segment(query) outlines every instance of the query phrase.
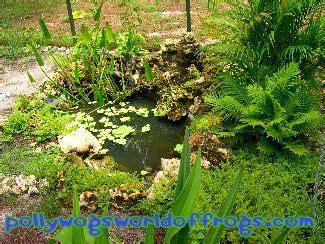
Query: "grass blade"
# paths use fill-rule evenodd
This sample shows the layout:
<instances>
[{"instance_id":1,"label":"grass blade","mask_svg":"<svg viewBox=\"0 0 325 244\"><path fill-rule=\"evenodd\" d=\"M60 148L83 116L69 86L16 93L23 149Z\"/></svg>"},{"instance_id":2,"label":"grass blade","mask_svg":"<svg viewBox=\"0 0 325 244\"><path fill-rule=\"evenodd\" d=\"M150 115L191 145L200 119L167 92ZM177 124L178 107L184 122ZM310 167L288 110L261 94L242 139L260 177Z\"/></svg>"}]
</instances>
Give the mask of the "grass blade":
<instances>
[{"instance_id":1,"label":"grass blade","mask_svg":"<svg viewBox=\"0 0 325 244\"><path fill-rule=\"evenodd\" d=\"M199 192L201 181L201 149L199 149L197 153L194 165L187 179L183 189L174 203L172 208L172 212L173 216L181 216L187 219L192 212L193 212ZM180 228L176 227L172 227L167 230L163 243L170 243L171 238L177 233L179 232ZM183 144L187 145L186 143ZM188 131L187 134L188 137Z\"/></svg>"},{"instance_id":2,"label":"grass blade","mask_svg":"<svg viewBox=\"0 0 325 244\"><path fill-rule=\"evenodd\" d=\"M27 74L31 83L35 83L36 81L31 74L27 71Z\"/></svg>"},{"instance_id":3,"label":"grass blade","mask_svg":"<svg viewBox=\"0 0 325 244\"><path fill-rule=\"evenodd\" d=\"M222 206L218 214L218 218L223 218L227 217L230 213L233 207L235 202L236 196L239 190L240 184L243 174L243 168L241 168L238 173L235 182L224 201ZM220 243L221 238L223 230L224 230L224 225L220 225L215 228L214 227L210 227L210 228L205 239L204 240L203 244L216 243Z\"/></svg>"},{"instance_id":4,"label":"grass blade","mask_svg":"<svg viewBox=\"0 0 325 244\"><path fill-rule=\"evenodd\" d=\"M39 65L40 66L44 66L44 62L43 59L40 54L38 50L34 45L35 44L30 43L32 44L29 45L32 50L37 61Z\"/></svg>"},{"instance_id":5,"label":"grass blade","mask_svg":"<svg viewBox=\"0 0 325 244\"><path fill-rule=\"evenodd\" d=\"M289 228L287 227L285 227L281 232L275 239L275 240L270 243L275 244L279 244L283 243L283 242L287 236L289 232Z\"/></svg>"},{"instance_id":6,"label":"grass blade","mask_svg":"<svg viewBox=\"0 0 325 244\"><path fill-rule=\"evenodd\" d=\"M84 235L83 230L82 228L78 227L73 224L72 225L72 243L75 244L81 244L85 243ZM81 215L80 211L80 207L78 199L78 195L77 192L74 192L73 199L73 217L75 218Z\"/></svg>"},{"instance_id":7,"label":"grass blade","mask_svg":"<svg viewBox=\"0 0 325 244\"><path fill-rule=\"evenodd\" d=\"M144 241L144 244L154 244L154 227L153 225L150 225L147 227L145 239Z\"/></svg>"},{"instance_id":8,"label":"grass blade","mask_svg":"<svg viewBox=\"0 0 325 244\"><path fill-rule=\"evenodd\" d=\"M176 189L175 198L176 199L182 190L184 186L190 171L190 154L189 137L189 133L188 129L186 129L184 138L183 147L180 163L179 169L178 178Z\"/></svg>"},{"instance_id":9,"label":"grass blade","mask_svg":"<svg viewBox=\"0 0 325 244\"><path fill-rule=\"evenodd\" d=\"M101 10L104 3L104 0L102 0L98 9L97 8L94 16L94 21L99 21L100 16L101 14Z\"/></svg>"}]
</instances>

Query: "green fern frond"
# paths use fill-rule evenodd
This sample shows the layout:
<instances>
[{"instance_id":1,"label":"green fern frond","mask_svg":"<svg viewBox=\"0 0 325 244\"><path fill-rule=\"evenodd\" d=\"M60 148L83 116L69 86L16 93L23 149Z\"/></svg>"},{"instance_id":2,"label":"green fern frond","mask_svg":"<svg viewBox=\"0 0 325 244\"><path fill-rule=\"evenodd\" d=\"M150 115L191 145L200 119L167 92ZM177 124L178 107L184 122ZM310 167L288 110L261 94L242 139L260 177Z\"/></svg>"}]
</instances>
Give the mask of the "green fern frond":
<instances>
[{"instance_id":1,"label":"green fern frond","mask_svg":"<svg viewBox=\"0 0 325 244\"><path fill-rule=\"evenodd\" d=\"M267 139L263 138L258 144L258 149L263 152L269 154L275 153L276 149Z\"/></svg>"},{"instance_id":2,"label":"green fern frond","mask_svg":"<svg viewBox=\"0 0 325 244\"><path fill-rule=\"evenodd\" d=\"M302 114L297 115L297 119L296 119L292 122L289 124L290 128L291 128L296 131L302 133L312 129L317 129L322 127L324 123L324 115L321 114L317 111L310 111L310 112L300 115Z\"/></svg>"},{"instance_id":3,"label":"green fern frond","mask_svg":"<svg viewBox=\"0 0 325 244\"><path fill-rule=\"evenodd\" d=\"M227 117L233 117L237 118L241 117L245 110L245 106L232 97L228 96L221 98L217 98L217 96L215 93L211 93L204 98L205 102L211 106L212 106L213 110L214 110L221 113L221 115L223 115Z\"/></svg>"},{"instance_id":4,"label":"green fern frond","mask_svg":"<svg viewBox=\"0 0 325 244\"><path fill-rule=\"evenodd\" d=\"M290 143L286 143L285 146L285 148L289 150L295 154L301 156L306 155L309 151L302 145L294 143L288 144Z\"/></svg>"},{"instance_id":5,"label":"green fern frond","mask_svg":"<svg viewBox=\"0 0 325 244\"><path fill-rule=\"evenodd\" d=\"M286 101L293 96L294 89L297 85L297 83L295 79L299 74L300 73L299 69L298 64L294 63L290 63L290 64L286 66L281 69L266 81L266 91L273 97L277 100L278 100L281 106L285 106Z\"/></svg>"},{"instance_id":6,"label":"green fern frond","mask_svg":"<svg viewBox=\"0 0 325 244\"><path fill-rule=\"evenodd\" d=\"M245 119L241 119L240 121L247 124L248 125L252 126L253 128L257 126L260 126L265 127L266 125L266 123L265 122L261 120L256 118L257 119L253 118L243 118Z\"/></svg>"},{"instance_id":7,"label":"green fern frond","mask_svg":"<svg viewBox=\"0 0 325 244\"><path fill-rule=\"evenodd\" d=\"M248 104L249 100L246 89L243 88L247 85L243 81L237 80L233 80L231 77L227 76L225 76L223 81L222 84L222 90L225 95L228 96L234 97L236 100L245 105Z\"/></svg>"},{"instance_id":8,"label":"green fern frond","mask_svg":"<svg viewBox=\"0 0 325 244\"><path fill-rule=\"evenodd\" d=\"M314 95L313 95L308 91L302 88L299 88L294 92L292 96L286 103L285 109L287 114L289 115L291 114L306 113L308 112L315 107L316 101L316 99Z\"/></svg>"}]
</instances>

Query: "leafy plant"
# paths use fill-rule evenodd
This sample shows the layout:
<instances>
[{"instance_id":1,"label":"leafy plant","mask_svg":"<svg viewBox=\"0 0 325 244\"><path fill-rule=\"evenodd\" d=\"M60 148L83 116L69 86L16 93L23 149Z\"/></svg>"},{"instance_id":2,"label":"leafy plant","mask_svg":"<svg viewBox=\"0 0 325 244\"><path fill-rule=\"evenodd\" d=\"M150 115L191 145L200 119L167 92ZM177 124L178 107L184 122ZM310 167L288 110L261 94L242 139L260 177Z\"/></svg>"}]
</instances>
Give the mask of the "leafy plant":
<instances>
[{"instance_id":1,"label":"leafy plant","mask_svg":"<svg viewBox=\"0 0 325 244\"><path fill-rule=\"evenodd\" d=\"M54 239L55 240L65 244L68 243L80 243L105 244L109 244L110 242L108 238L108 232L107 228L101 227L100 226L100 231L101 231L100 235L96 237L91 236L88 232L88 231L86 227L82 229L76 226L72 223L71 227L64 227L59 233L55 235L53 242L55 243ZM72 217L75 218L81 215L79 202L78 200L78 196L76 192L74 192L73 199L73 211ZM108 213L108 209L107 207L102 216L106 216Z\"/></svg>"},{"instance_id":2,"label":"leafy plant","mask_svg":"<svg viewBox=\"0 0 325 244\"><path fill-rule=\"evenodd\" d=\"M189 135L188 130L186 130L184 140L182 154L179 169L177 184L175 194L175 199L171 209L173 216L181 216L187 219L193 211L199 194L199 190L201 183L201 149L197 152L193 168L190 170L190 158ZM187 243L189 240L189 225L182 228L172 227L168 229L165 235L163 243L181 243L179 242ZM242 168L238 174L235 183L229 193L223 204L218 216L222 216L224 217L228 215L233 207L237 192L238 192L243 172ZM216 227L218 228L211 227L205 240L206 243L217 243L220 241L223 227ZM153 227L148 228L145 240L147 244L152 244L154 240Z\"/></svg>"},{"instance_id":3,"label":"leafy plant","mask_svg":"<svg viewBox=\"0 0 325 244\"><path fill-rule=\"evenodd\" d=\"M130 29L126 32L122 32L114 33L108 24L102 28L100 24L100 17L103 1L97 4L93 14L94 26L88 27L82 24L77 41L71 7L67 0L67 4L71 29L75 45L73 46L71 54L68 59L63 61L56 56L50 53L52 60L58 67L59 79L55 80L48 76L42 68L44 62L40 53L35 45L31 42L30 47L34 54L42 71L47 77L51 86L60 93L62 93L71 101L75 103L88 103L94 100L100 106L111 100L122 100L132 93L135 87L126 69L130 61L131 57L144 55L145 51L141 48L140 44L143 40L143 36L135 33L134 29ZM43 20L40 18L40 25L45 39L49 41L51 36ZM145 69L146 76L150 79L154 76L147 66Z\"/></svg>"},{"instance_id":4,"label":"leafy plant","mask_svg":"<svg viewBox=\"0 0 325 244\"><path fill-rule=\"evenodd\" d=\"M298 79L299 71L298 64L291 63L280 70L272 76L267 78L265 82L246 85L239 80L226 79L223 83L223 92L220 97L214 93L205 97L205 101L212 106L213 110L224 117L226 127L214 130L219 136L226 137L235 137L239 135L249 135L255 137L258 141L259 145L259 149L268 153L274 152L277 147L284 148L291 151L296 154L302 155L308 152L303 143L308 136L322 126L324 118L318 111L316 107L317 103L317 99L304 82Z\"/></svg>"},{"instance_id":5,"label":"leafy plant","mask_svg":"<svg viewBox=\"0 0 325 244\"><path fill-rule=\"evenodd\" d=\"M300 69L304 78L312 78L318 65L322 64L323 60L322 48L324 44L323 37L323 30L322 25L323 21L321 1L315 0L281 1L271 0L250 0L247 5L241 1L231 1L229 9L221 11L215 14L215 21L222 26L224 31L230 34L222 44L216 44L216 51L223 56L222 62L227 74L247 80L256 82L275 72L283 66L289 63L294 62L299 63Z\"/></svg>"},{"instance_id":6,"label":"leafy plant","mask_svg":"<svg viewBox=\"0 0 325 244\"><path fill-rule=\"evenodd\" d=\"M74 127L67 128L67 124L73 121L73 116L59 110L56 110L52 105L46 104L42 101L38 99L31 99L21 96L15 101L15 107L12 114L8 115L8 120L2 125L4 136L3 141L11 141L14 135L18 135L20 134L27 138L31 136L35 138L37 142L43 142L51 139L56 136L68 133L74 129Z\"/></svg>"},{"instance_id":7,"label":"leafy plant","mask_svg":"<svg viewBox=\"0 0 325 244\"><path fill-rule=\"evenodd\" d=\"M233 184L233 180L228 179L235 179L241 167L245 168L245 173L241 182L240 190L236 197L236 203L230 215L235 216L242 214L249 216L263 216L266 220L270 220L276 216L284 218L290 216L312 216L313 212L312 191L317 165L319 161L319 154L314 152L307 157L299 157L284 153L278 153L273 156L261 154L254 148L247 148L247 146L241 150L234 153L233 157L229 162L225 162L219 167L214 167L209 170L203 170L199 198L195 207L194 212L201 214L208 212L217 213L220 211L222 204ZM154 199L143 199L138 205L136 209L146 213L149 215L157 212L162 216L169 212L175 195L175 189L176 183L174 179L166 178L159 183L155 185L153 193ZM247 238L240 236L237 229L230 229L226 228L223 237L228 241L234 243L251 242L261 242L265 236L272 237L270 240L274 240L282 230L276 233L268 228L262 227L259 229L254 229L251 236ZM313 229L290 228L287 238L287 242L292 243L296 243L312 241L313 235ZM190 238L195 242L200 242L205 238L208 228L197 223L190 231Z\"/></svg>"}]
</instances>

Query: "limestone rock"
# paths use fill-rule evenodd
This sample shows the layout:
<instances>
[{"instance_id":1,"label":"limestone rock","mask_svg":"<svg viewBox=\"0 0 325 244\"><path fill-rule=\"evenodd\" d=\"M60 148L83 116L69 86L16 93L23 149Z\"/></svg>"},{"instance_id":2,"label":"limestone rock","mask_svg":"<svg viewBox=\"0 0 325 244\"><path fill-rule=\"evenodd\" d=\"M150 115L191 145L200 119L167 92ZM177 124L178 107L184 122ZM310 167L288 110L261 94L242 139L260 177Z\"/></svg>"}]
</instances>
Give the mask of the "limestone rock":
<instances>
[{"instance_id":1,"label":"limestone rock","mask_svg":"<svg viewBox=\"0 0 325 244\"><path fill-rule=\"evenodd\" d=\"M231 150L228 148L226 146L221 139L214 135L206 133L198 133L190 137L190 145L192 150L195 151L199 149L197 148L202 148L202 155L214 165L218 165L223 161L227 159L228 159L231 154Z\"/></svg>"},{"instance_id":2,"label":"limestone rock","mask_svg":"<svg viewBox=\"0 0 325 244\"><path fill-rule=\"evenodd\" d=\"M95 191L84 191L86 192L82 192L79 196L79 201L80 207L84 207L88 209L93 211L97 209L98 201L98 193Z\"/></svg>"},{"instance_id":3,"label":"limestone rock","mask_svg":"<svg viewBox=\"0 0 325 244\"><path fill-rule=\"evenodd\" d=\"M27 176L23 175L17 175L19 176L12 175L8 176L4 175L1 182L0 189L0 194L7 194L22 195L26 195L27 193L27 196L38 194L40 189L46 186L48 186L48 182L44 179L38 180L37 181L34 175Z\"/></svg>"},{"instance_id":4,"label":"limestone rock","mask_svg":"<svg viewBox=\"0 0 325 244\"><path fill-rule=\"evenodd\" d=\"M201 46L196 36L192 33L183 33L181 36L175 39L167 39L161 46L161 50L157 52L150 54L146 59L156 77L154 81L146 84L150 91L154 92L156 97L158 97L157 106L158 111L165 115L171 120L176 121L188 115L189 112L196 113L202 106L198 106L196 97L202 97L202 94L207 91L207 88L211 86L212 81L204 76L205 73L203 69L204 65L198 54ZM194 107L192 106L196 103Z\"/></svg>"},{"instance_id":5,"label":"limestone rock","mask_svg":"<svg viewBox=\"0 0 325 244\"><path fill-rule=\"evenodd\" d=\"M90 132L84 128L80 127L80 128L61 138L59 138L59 145L61 149L64 153L76 152L81 154L90 152L97 153L101 150L101 146L99 142L95 136L90 133L92 132Z\"/></svg>"}]
</instances>

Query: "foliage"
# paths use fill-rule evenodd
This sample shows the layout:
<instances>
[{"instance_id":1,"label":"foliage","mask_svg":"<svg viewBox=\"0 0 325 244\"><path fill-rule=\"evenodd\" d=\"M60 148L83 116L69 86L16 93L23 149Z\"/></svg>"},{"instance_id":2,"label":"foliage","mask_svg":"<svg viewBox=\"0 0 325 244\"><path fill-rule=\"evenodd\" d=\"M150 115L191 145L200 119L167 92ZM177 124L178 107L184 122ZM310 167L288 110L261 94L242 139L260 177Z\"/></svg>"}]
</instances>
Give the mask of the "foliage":
<instances>
[{"instance_id":1,"label":"foliage","mask_svg":"<svg viewBox=\"0 0 325 244\"><path fill-rule=\"evenodd\" d=\"M67 127L67 123L68 124L73 121L73 116L69 115L69 114L59 110L57 110L52 106L36 98L35 99L31 99L21 96L15 101L15 107L12 113L8 116L8 120L2 125L2 129L4 133L3 141L11 141L13 138L13 136L21 134L26 138L33 137L35 138L37 142L42 142L53 139L56 136L66 134L72 131L75 127Z\"/></svg>"},{"instance_id":2,"label":"foliage","mask_svg":"<svg viewBox=\"0 0 325 244\"><path fill-rule=\"evenodd\" d=\"M299 158L285 154L279 154L273 157L265 156L256 156L258 155L255 149L245 149L236 153L233 160L222 165L221 168L214 168L209 171L202 171L202 180L199 197L200 201L197 202L194 211L202 214L206 212L218 213L222 203L233 183L230 179L234 179L240 167L245 167L245 173L241 182L241 187L236 199L233 211L231 215L236 217L242 214L249 216L262 216L266 219L271 219L275 217L300 216L313 216L312 199L312 188L319 158L317 154L313 154L308 157ZM166 214L170 211L171 201L174 198L175 180L165 178L160 186L156 185L154 194L155 198L154 200L143 199L137 207L148 214L158 212L162 215ZM261 241L263 236L268 236L273 230L263 228L253 230L252 236L247 239L240 236L236 229L226 229L226 237L228 241L237 243L241 241L246 241L250 240ZM311 240L312 229L290 229L287 240L291 243L299 243L305 240ZM200 239L205 236L206 228L199 226L195 226L191 233L191 238L195 240Z\"/></svg>"},{"instance_id":3,"label":"foliage","mask_svg":"<svg viewBox=\"0 0 325 244\"><path fill-rule=\"evenodd\" d=\"M216 51L224 56L223 64L227 73L237 77L257 82L276 71L283 66L291 62L299 63L303 77L312 77L319 64L322 64L323 30L322 26L323 20L321 13L321 1L315 0L283 1L271 0L250 0L247 5L241 1L232 1L231 7L222 11L216 15L216 22L224 27L223 31L228 32L231 30L225 44L221 45L216 45Z\"/></svg>"},{"instance_id":4,"label":"foliage","mask_svg":"<svg viewBox=\"0 0 325 244\"><path fill-rule=\"evenodd\" d=\"M11 148L1 153L0 158L0 172L3 174L9 174L16 175L14 174L35 175L36 179L41 179L47 177L51 172L55 175L57 168L53 165L57 157L58 151L56 148L46 151L38 151L34 149L29 148L25 146ZM53 168L50 166L54 166Z\"/></svg>"},{"instance_id":5,"label":"foliage","mask_svg":"<svg viewBox=\"0 0 325 244\"><path fill-rule=\"evenodd\" d=\"M22 30L16 31L18 30L2 30L0 33L0 57L7 58L5 59L12 60L17 58L21 58L30 55L31 53L26 47L26 46L30 41L32 38L36 44L42 45L43 43L41 34L34 31L34 30L31 29L23 31Z\"/></svg>"},{"instance_id":6,"label":"foliage","mask_svg":"<svg viewBox=\"0 0 325 244\"><path fill-rule=\"evenodd\" d=\"M279 147L287 149L298 155L306 154L307 150L302 143L310 135L322 126L325 118L317 111L317 99L307 86L305 82L298 79L299 71L297 64L291 63L280 70L272 76L267 78L265 82L257 83L246 85L239 80L226 79L223 83L223 92L220 97L213 93L205 97L205 101L217 112L225 118L226 125L226 129L220 128L215 131L219 136L228 137L235 137L239 135L249 135L258 138L259 144L259 149L268 153L272 153Z\"/></svg>"},{"instance_id":7,"label":"foliage","mask_svg":"<svg viewBox=\"0 0 325 244\"><path fill-rule=\"evenodd\" d=\"M183 148L180 163L174 201L170 212L175 216L181 216L188 219L193 210L198 198L201 181L202 170L201 169L201 149L199 149L196 155L193 168L190 170L190 156L189 133L187 129L184 137ZM234 184L223 203L218 215L224 217L229 215L233 207L237 193L239 190L240 183L243 173L243 168L241 168L238 174ZM182 242L185 243L189 242L190 227L187 225L182 228L172 227L168 229L165 235L163 243L178 243ZM206 243L220 243L221 237L224 227L218 226L217 228L211 226L204 241ZM154 229L150 226L146 234L145 243L150 244L154 243Z\"/></svg>"},{"instance_id":8,"label":"foliage","mask_svg":"<svg viewBox=\"0 0 325 244\"><path fill-rule=\"evenodd\" d=\"M88 103L92 100L96 101L100 106L111 99L118 100L123 99L132 93L134 86L126 74L126 68L132 57L137 56L141 56L145 54L144 50L140 47L140 43L143 42L143 36L134 32L134 28L124 32L114 33L107 23L103 29L100 24L101 2L94 11L93 18L95 25L88 27L84 24L80 27L80 34L76 40L76 34L73 34L75 43L71 53L71 57L64 61L50 53L54 62L58 67L61 78L59 80L54 80L48 77L51 86L62 93L73 102L78 103ZM45 73L42 68L43 64L42 59L34 44L30 44L34 53L43 72ZM41 28L45 37L50 35L43 20ZM71 16L70 23L73 29L73 20ZM151 74L147 69L146 73Z\"/></svg>"},{"instance_id":9,"label":"foliage","mask_svg":"<svg viewBox=\"0 0 325 244\"><path fill-rule=\"evenodd\" d=\"M195 116L190 125L189 130L194 134L198 132L211 132L215 130L219 127L220 127L221 120L222 119L215 114L215 113L210 112L205 114Z\"/></svg>"},{"instance_id":10,"label":"foliage","mask_svg":"<svg viewBox=\"0 0 325 244\"><path fill-rule=\"evenodd\" d=\"M91 236L88 232L87 228L85 228L81 229L73 224L70 228L66 227L62 229L59 233L56 234L54 238L55 240L60 242L61 243L81 243L102 244L100 243L106 244L110 243L109 239L108 238L108 232L107 228L101 227L100 228L101 233L96 237ZM76 218L77 217L81 215L79 202L78 201L78 196L76 192L74 192L73 199L73 211L72 217ZM103 214L103 216L107 215L108 214L108 210L106 209Z\"/></svg>"}]
</instances>

